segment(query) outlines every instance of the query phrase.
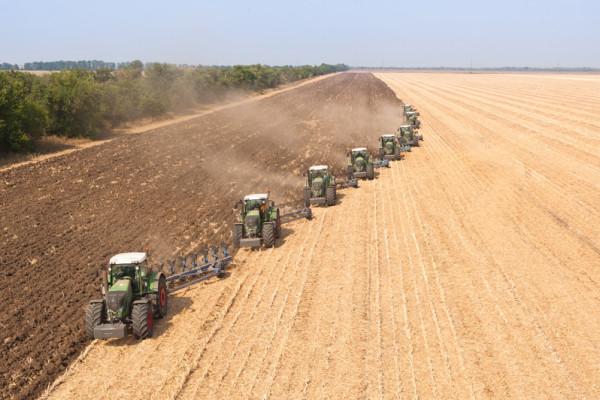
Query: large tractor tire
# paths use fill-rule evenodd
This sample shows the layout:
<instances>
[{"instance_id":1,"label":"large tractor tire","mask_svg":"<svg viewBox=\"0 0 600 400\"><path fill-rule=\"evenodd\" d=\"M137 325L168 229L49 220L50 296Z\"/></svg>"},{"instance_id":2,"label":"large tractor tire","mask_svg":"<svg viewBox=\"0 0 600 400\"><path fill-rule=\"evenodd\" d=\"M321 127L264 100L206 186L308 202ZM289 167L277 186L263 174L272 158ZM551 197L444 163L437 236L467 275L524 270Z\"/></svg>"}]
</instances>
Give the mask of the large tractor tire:
<instances>
[{"instance_id":1,"label":"large tractor tire","mask_svg":"<svg viewBox=\"0 0 600 400\"><path fill-rule=\"evenodd\" d=\"M379 148L379 158L382 159L384 158L385 153L383 148L381 148L383 147Z\"/></svg>"},{"instance_id":2,"label":"large tractor tire","mask_svg":"<svg viewBox=\"0 0 600 400\"><path fill-rule=\"evenodd\" d=\"M334 186L328 186L326 189L326 205L329 206L334 205L336 201L336 187Z\"/></svg>"},{"instance_id":3,"label":"large tractor tire","mask_svg":"<svg viewBox=\"0 0 600 400\"><path fill-rule=\"evenodd\" d=\"M401 149L399 144L396 144L395 148L394 149L394 153L396 161L401 159Z\"/></svg>"},{"instance_id":4,"label":"large tractor tire","mask_svg":"<svg viewBox=\"0 0 600 400\"><path fill-rule=\"evenodd\" d=\"M309 187L305 187L303 192L304 200L304 206L306 207L310 207L310 205L311 191Z\"/></svg>"},{"instance_id":5,"label":"large tractor tire","mask_svg":"<svg viewBox=\"0 0 600 400\"><path fill-rule=\"evenodd\" d=\"M275 236L276 238L280 238L281 236L281 225L280 212L278 208L277 210L277 215L275 223Z\"/></svg>"},{"instance_id":6,"label":"large tractor tire","mask_svg":"<svg viewBox=\"0 0 600 400\"><path fill-rule=\"evenodd\" d=\"M163 318L167 314L168 308L168 294L165 275L161 275L159 279L158 289L158 293L156 297L156 302L154 316L157 319Z\"/></svg>"},{"instance_id":7,"label":"large tractor tire","mask_svg":"<svg viewBox=\"0 0 600 400\"><path fill-rule=\"evenodd\" d=\"M347 174L348 181L354 178L354 167L352 165L348 165L346 170Z\"/></svg>"},{"instance_id":8,"label":"large tractor tire","mask_svg":"<svg viewBox=\"0 0 600 400\"><path fill-rule=\"evenodd\" d=\"M101 324L105 319L106 311L104 301L98 301L94 302L90 302L86 309L85 318L85 328L86 336L90 339L94 339L94 331L95 327Z\"/></svg>"},{"instance_id":9,"label":"large tractor tire","mask_svg":"<svg viewBox=\"0 0 600 400\"><path fill-rule=\"evenodd\" d=\"M366 167L366 173L367 179L372 180L374 179L374 166L372 163L368 163Z\"/></svg>"},{"instance_id":10,"label":"large tractor tire","mask_svg":"<svg viewBox=\"0 0 600 400\"><path fill-rule=\"evenodd\" d=\"M154 321L154 314L152 308L152 304L149 302L137 302L133 304L131 317L132 323L132 328L134 336L139 339L143 339L151 337L153 333Z\"/></svg>"},{"instance_id":11,"label":"large tractor tire","mask_svg":"<svg viewBox=\"0 0 600 400\"><path fill-rule=\"evenodd\" d=\"M238 223L234 224L232 235L233 237L233 244L234 248L238 248L240 247L240 243L243 236L243 224Z\"/></svg>"},{"instance_id":12,"label":"large tractor tire","mask_svg":"<svg viewBox=\"0 0 600 400\"><path fill-rule=\"evenodd\" d=\"M276 230L275 223L272 222L268 222L263 224L262 233L263 244L265 248L274 247L275 243L275 238Z\"/></svg>"}]
</instances>

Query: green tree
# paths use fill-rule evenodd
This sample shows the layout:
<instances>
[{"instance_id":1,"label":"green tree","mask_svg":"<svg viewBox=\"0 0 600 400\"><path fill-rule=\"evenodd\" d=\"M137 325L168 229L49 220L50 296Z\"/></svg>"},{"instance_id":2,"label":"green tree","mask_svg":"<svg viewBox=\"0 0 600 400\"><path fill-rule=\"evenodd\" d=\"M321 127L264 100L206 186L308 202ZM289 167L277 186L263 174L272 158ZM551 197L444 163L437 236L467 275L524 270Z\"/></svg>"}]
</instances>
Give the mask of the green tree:
<instances>
[{"instance_id":1,"label":"green tree","mask_svg":"<svg viewBox=\"0 0 600 400\"><path fill-rule=\"evenodd\" d=\"M36 97L37 91L35 87L37 83L34 76L13 72L1 72L0 77L0 147L16 151L30 150L32 146L32 140L43 134L47 123L47 114L42 101Z\"/></svg>"},{"instance_id":2,"label":"green tree","mask_svg":"<svg viewBox=\"0 0 600 400\"><path fill-rule=\"evenodd\" d=\"M100 85L94 78L94 73L80 70L73 70L50 74L47 88L48 94L48 106L50 117L50 125L48 131L53 134L60 136L74 137L79 136L92 136L104 127L102 104L102 95Z\"/></svg>"}]
</instances>

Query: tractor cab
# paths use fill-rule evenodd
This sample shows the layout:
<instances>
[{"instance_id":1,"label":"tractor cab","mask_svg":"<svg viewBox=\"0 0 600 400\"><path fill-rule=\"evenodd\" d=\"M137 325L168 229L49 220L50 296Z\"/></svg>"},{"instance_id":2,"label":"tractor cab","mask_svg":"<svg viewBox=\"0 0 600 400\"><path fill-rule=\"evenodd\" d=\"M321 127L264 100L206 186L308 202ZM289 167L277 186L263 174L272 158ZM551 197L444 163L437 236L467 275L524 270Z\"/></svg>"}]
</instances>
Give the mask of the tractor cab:
<instances>
[{"instance_id":1,"label":"tractor cab","mask_svg":"<svg viewBox=\"0 0 600 400\"><path fill-rule=\"evenodd\" d=\"M243 208L242 213L246 214L254 210L258 210L262 216L270 204L269 198L269 194L252 194L244 197L243 202Z\"/></svg>"},{"instance_id":2,"label":"tractor cab","mask_svg":"<svg viewBox=\"0 0 600 400\"><path fill-rule=\"evenodd\" d=\"M369 154L367 148L365 147L358 147L360 148L355 148L351 150L350 155L352 163L359 159L367 160L369 158Z\"/></svg>"},{"instance_id":3,"label":"tractor cab","mask_svg":"<svg viewBox=\"0 0 600 400\"><path fill-rule=\"evenodd\" d=\"M414 112L417 116L420 115L416 110L411 104L405 104L403 108L404 113L405 115L410 112Z\"/></svg>"},{"instance_id":4,"label":"tractor cab","mask_svg":"<svg viewBox=\"0 0 600 400\"><path fill-rule=\"evenodd\" d=\"M396 136L392 134L385 134L380 136L380 143L381 147L385 148L387 145L393 152L393 146L396 142Z\"/></svg>"},{"instance_id":5,"label":"tractor cab","mask_svg":"<svg viewBox=\"0 0 600 400\"><path fill-rule=\"evenodd\" d=\"M327 165L317 165L309 167L308 176L309 184L313 179L318 178L323 178L329 175L329 169Z\"/></svg>"},{"instance_id":6,"label":"tractor cab","mask_svg":"<svg viewBox=\"0 0 600 400\"><path fill-rule=\"evenodd\" d=\"M142 252L134 252L130 253L122 253L114 256L109 260L108 275L108 282L109 292L119 281L128 280L131 282L133 293L138 294L143 287L143 281L146 276L148 271L147 260L147 254Z\"/></svg>"}]
</instances>

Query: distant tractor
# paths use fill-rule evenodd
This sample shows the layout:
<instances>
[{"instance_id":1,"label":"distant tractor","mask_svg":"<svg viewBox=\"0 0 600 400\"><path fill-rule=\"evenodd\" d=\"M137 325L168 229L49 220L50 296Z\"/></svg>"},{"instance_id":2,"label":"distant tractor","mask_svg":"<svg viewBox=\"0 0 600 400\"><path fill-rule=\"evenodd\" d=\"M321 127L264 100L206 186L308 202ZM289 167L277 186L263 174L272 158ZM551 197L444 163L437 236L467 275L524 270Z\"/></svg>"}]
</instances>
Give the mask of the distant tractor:
<instances>
[{"instance_id":1,"label":"distant tractor","mask_svg":"<svg viewBox=\"0 0 600 400\"><path fill-rule=\"evenodd\" d=\"M281 229L281 225L280 212L273 201L269 200L269 194L252 194L247 196L240 202L241 206L240 214L239 218L240 222L234 224L233 233L233 241L235 247L248 247L255 248L263 246L265 247L274 247L276 239L280 237Z\"/></svg>"},{"instance_id":2,"label":"distant tractor","mask_svg":"<svg viewBox=\"0 0 600 400\"><path fill-rule=\"evenodd\" d=\"M306 208L313 204L329 206L335 204L337 195L336 192L336 185L335 176L331 173L330 168L326 165L318 165L309 167L307 174L307 179L304 191L304 201Z\"/></svg>"},{"instance_id":3,"label":"distant tractor","mask_svg":"<svg viewBox=\"0 0 600 400\"><path fill-rule=\"evenodd\" d=\"M166 276L161 272L150 269L147 263L147 254L142 252L116 254L110 259L107 272L103 274L102 299L90 301L85 314L85 333L91 339L123 338L127 335L130 328L136 338L143 339L153 335L154 318L163 318L167 313L168 298Z\"/></svg>"},{"instance_id":4,"label":"distant tractor","mask_svg":"<svg viewBox=\"0 0 600 400\"><path fill-rule=\"evenodd\" d=\"M417 116L420 116L420 113L410 104L404 104L403 109L404 115L405 115L409 112L415 112Z\"/></svg>"},{"instance_id":5,"label":"distant tractor","mask_svg":"<svg viewBox=\"0 0 600 400\"><path fill-rule=\"evenodd\" d=\"M395 135L391 134L385 134L379 137L379 158L382 160L401 160L401 147Z\"/></svg>"},{"instance_id":6,"label":"distant tractor","mask_svg":"<svg viewBox=\"0 0 600 400\"><path fill-rule=\"evenodd\" d=\"M416 134L414 129L412 125L401 125L397 132L397 136L398 140L402 145L406 145L418 147L419 145L419 140L422 140L422 135Z\"/></svg>"},{"instance_id":7,"label":"distant tractor","mask_svg":"<svg viewBox=\"0 0 600 400\"><path fill-rule=\"evenodd\" d=\"M374 179L374 166L367 148L363 147L352 149L348 154L347 169L348 179L359 178L365 178L370 180Z\"/></svg>"},{"instance_id":8,"label":"distant tractor","mask_svg":"<svg viewBox=\"0 0 600 400\"><path fill-rule=\"evenodd\" d=\"M413 111L409 112L408 111L405 115L406 123L412 125L414 129L419 129L421 124L417 113Z\"/></svg>"}]
</instances>

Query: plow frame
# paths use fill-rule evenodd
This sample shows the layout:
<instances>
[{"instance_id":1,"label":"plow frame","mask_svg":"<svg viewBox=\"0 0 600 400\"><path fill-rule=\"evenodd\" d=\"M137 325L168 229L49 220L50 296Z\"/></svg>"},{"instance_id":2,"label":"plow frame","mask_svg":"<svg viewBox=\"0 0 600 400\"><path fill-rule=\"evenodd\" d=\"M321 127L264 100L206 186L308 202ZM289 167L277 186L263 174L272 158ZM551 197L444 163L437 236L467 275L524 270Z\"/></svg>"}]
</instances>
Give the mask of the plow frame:
<instances>
[{"instance_id":1,"label":"plow frame","mask_svg":"<svg viewBox=\"0 0 600 400\"><path fill-rule=\"evenodd\" d=\"M168 275L166 278L167 286L170 294L215 276L220 277L224 274L228 265L232 262L233 258L230 254L226 246L222 245L220 255L217 246L210 246L211 255L209 260L208 254L204 254L203 263L199 265L194 260L190 269L186 270L185 262L183 265L184 271L179 273ZM171 270L175 267L171 263Z\"/></svg>"}]
</instances>

